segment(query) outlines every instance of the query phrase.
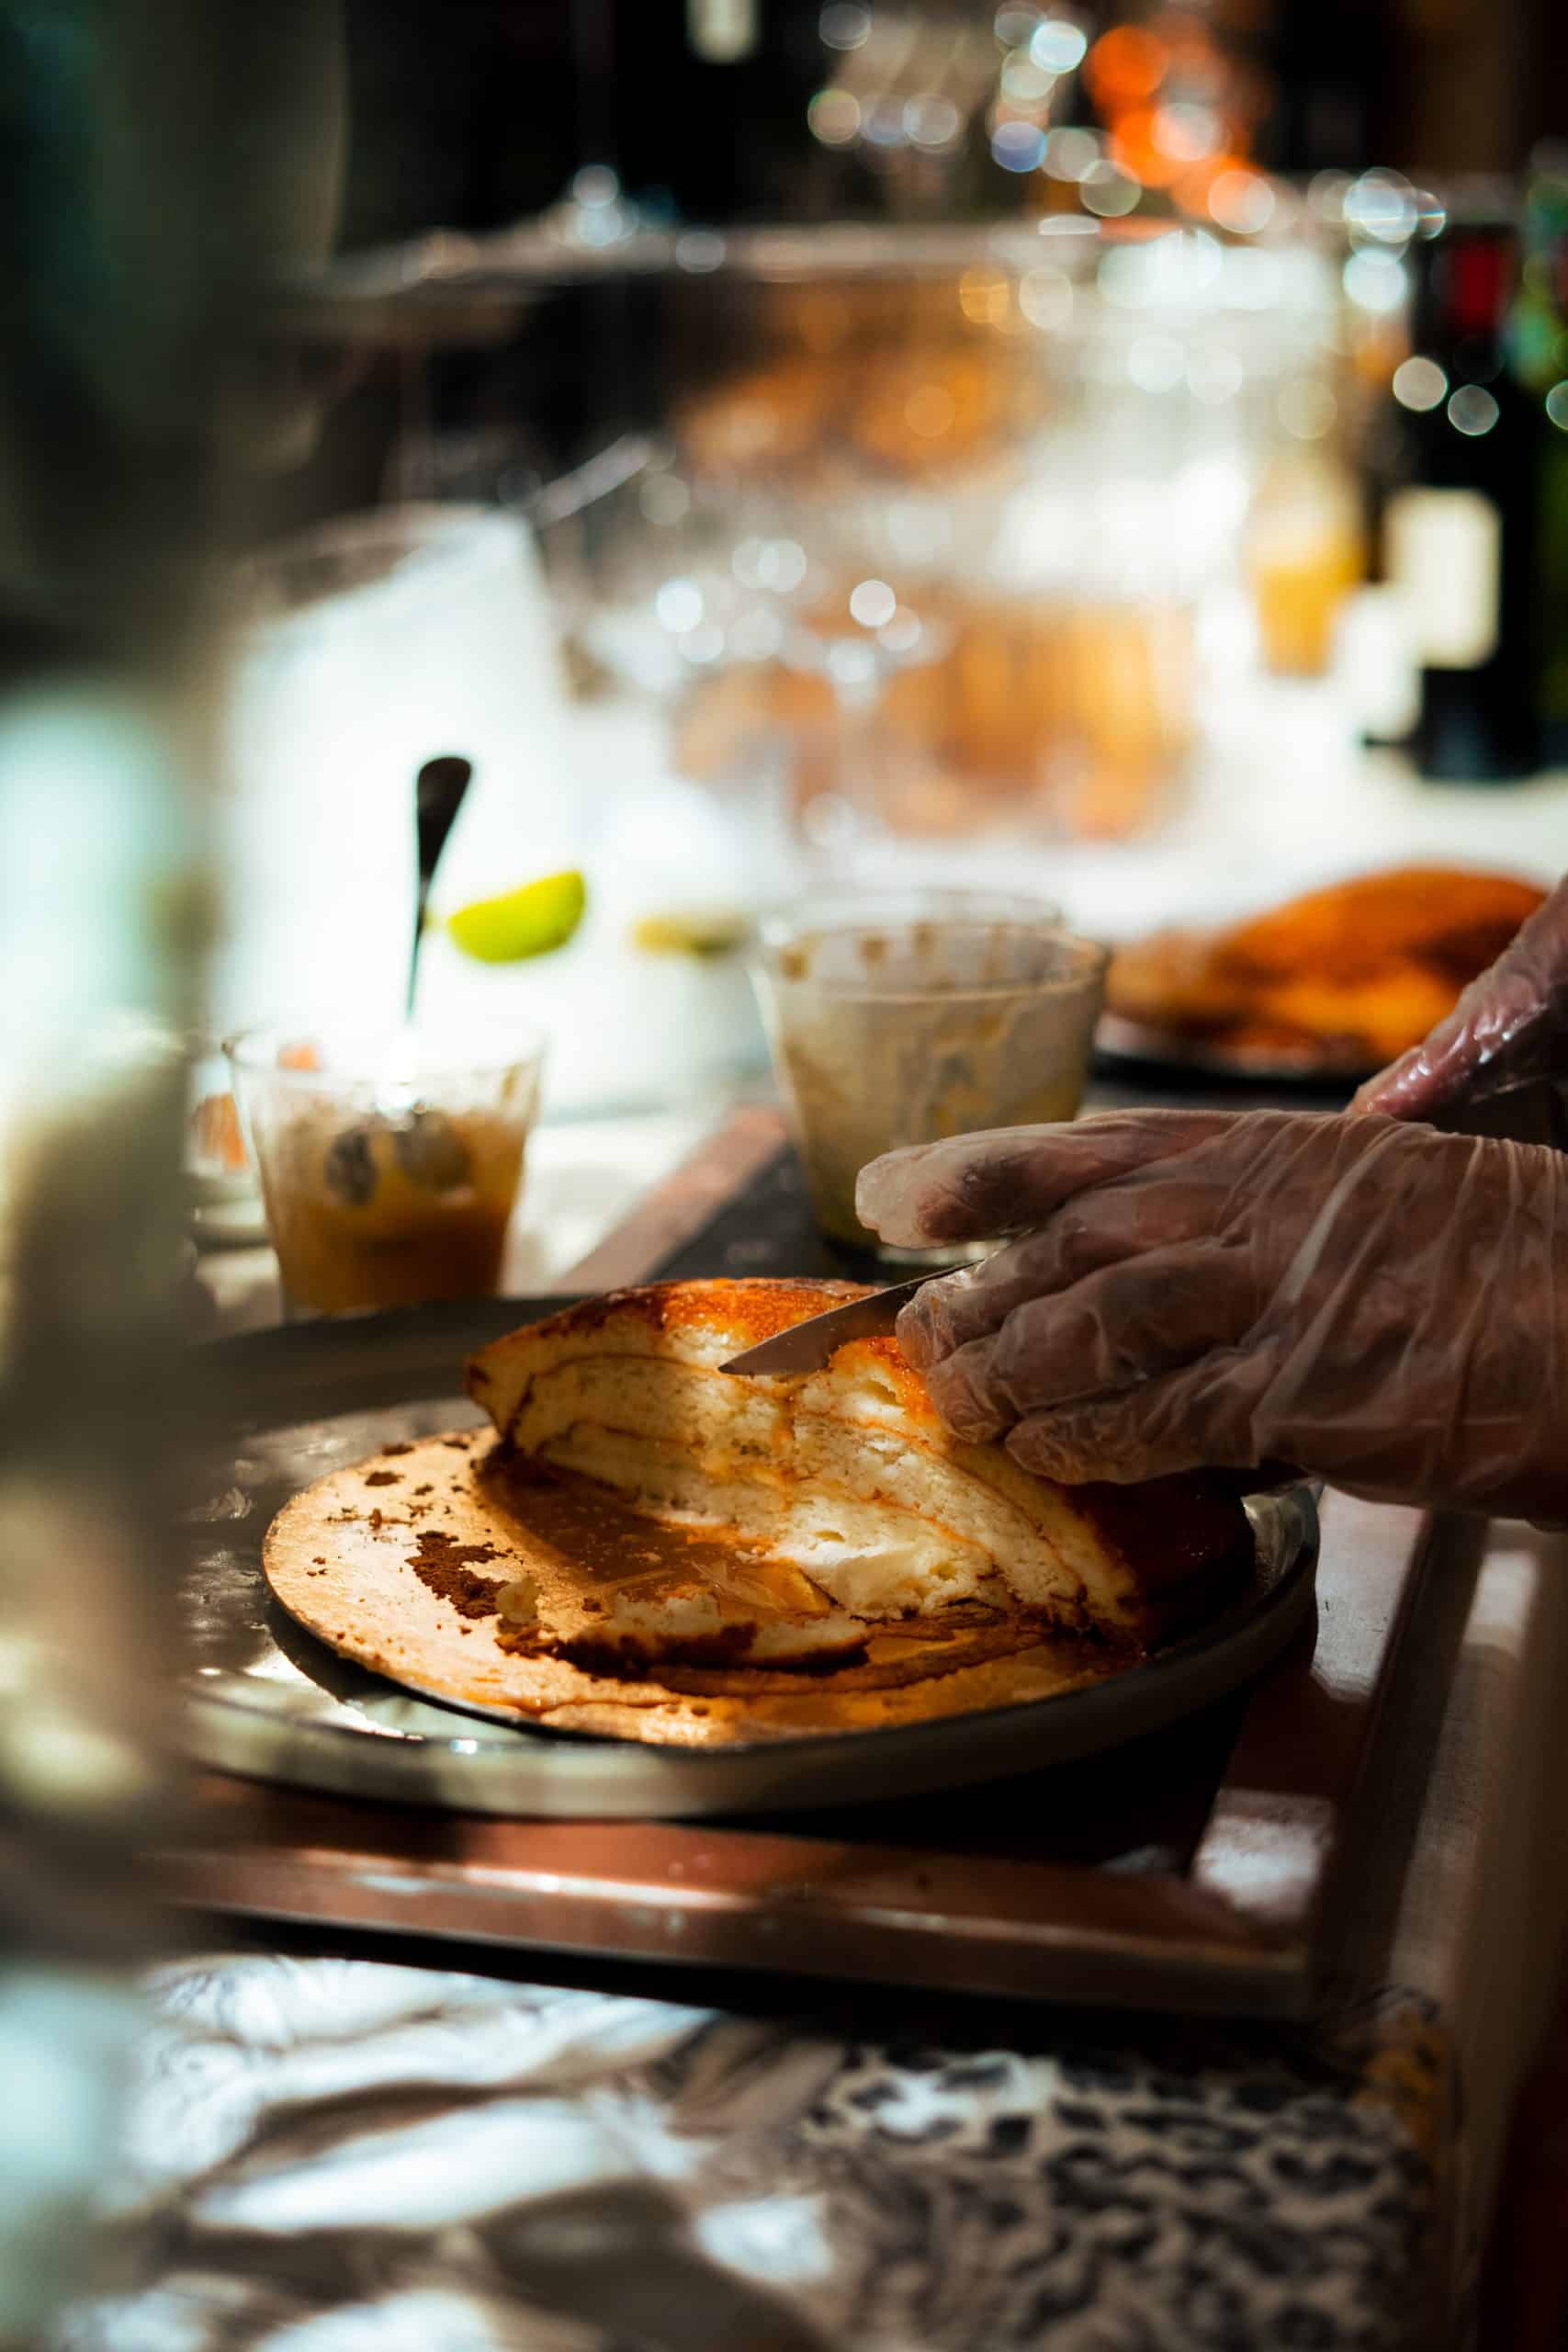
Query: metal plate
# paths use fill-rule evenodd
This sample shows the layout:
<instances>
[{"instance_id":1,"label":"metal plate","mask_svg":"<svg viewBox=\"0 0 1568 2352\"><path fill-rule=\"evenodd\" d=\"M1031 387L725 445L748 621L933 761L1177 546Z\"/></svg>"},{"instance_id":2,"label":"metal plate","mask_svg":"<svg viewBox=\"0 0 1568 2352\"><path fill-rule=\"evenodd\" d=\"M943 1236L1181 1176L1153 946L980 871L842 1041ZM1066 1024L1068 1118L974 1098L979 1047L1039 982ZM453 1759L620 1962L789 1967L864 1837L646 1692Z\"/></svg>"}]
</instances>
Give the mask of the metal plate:
<instances>
[{"instance_id":1,"label":"metal plate","mask_svg":"<svg viewBox=\"0 0 1568 2352\"><path fill-rule=\"evenodd\" d=\"M496 1724L412 1695L337 1657L298 1626L271 1598L260 1568L261 1541L274 1513L300 1487L397 1439L419 1437L479 1419L457 1388L463 1356L502 1332L561 1306L558 1299L477 1302L300 1326L213 1344L203 1351L204 1384L219 1410L201 1498L186 1518L190 1552L182 1580L184 1747L195 1759L223 1770L337 1793L507 1815L667 1818L853 1804L971 1782L1071 1759L1141 1735L1201 1707L1258 1672L1302 1627L1313 1607L1317 1522L1311 1494L1300 1486L1248 1499L1258 1546L1257 1577L1248 1594L1197 1633L1109 1680L1038 1703L901 1727L696 1753Z\"/></svg>"},{"instance_id":2,"label":"metal plate","mask_svg":"<svg viewBox=\"0 0 1568 2352\"><path fill-rule=\"evenodd\" d=\"M1107 1076L1144 1075L1189 1088L1255 1089L1346 1099L1377 1069L1361 1056L1348 1057L1304 1045L1298 1054L1262 1048L1225 1049L1223 1046L1110 1012L1101 1014L1095 1032L1095 1061Z\"/></svg>"}]
</instances>

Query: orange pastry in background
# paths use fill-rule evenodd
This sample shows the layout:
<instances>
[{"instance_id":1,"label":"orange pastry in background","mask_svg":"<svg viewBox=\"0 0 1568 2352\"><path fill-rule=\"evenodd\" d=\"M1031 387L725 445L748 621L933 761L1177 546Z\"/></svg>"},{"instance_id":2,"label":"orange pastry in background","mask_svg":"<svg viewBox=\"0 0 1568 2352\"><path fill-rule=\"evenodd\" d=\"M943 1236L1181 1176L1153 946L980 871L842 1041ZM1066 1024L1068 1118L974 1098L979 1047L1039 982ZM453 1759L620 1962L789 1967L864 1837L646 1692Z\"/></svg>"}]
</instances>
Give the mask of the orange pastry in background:
<instances>
[{"instance_id":1,"label":"orange pastry in background","mask_svg":"<svg viewBox=\"0 0 1568 2352\"><path fill-rule=\"evenodd\" d=\"M1512 878L1448 868L1407 867L1358 877L1310 893L1223 933L1219 946L1229 969L1294 976L1310 967L1325 967L1341 977L1380 970L1391 957L1412 956L1468 980L1493 960L1545 896L1539 888Z\"/></svg>"},{"instance_id":2,"label":"orange pastry in background","mask_svg":"<svg viewBox=\"0 0 1568 2352\"><path fill-rule=\"evenodd\" d=\"M1107 1010L1139 1027L1228 1054L1365 1068L1380 1066L1418 1042L1450 1010L1461 989L1496 957L1546 895L1539 887L1510 877L1447 868L1408 867L1351 878L1221 931L1171 930L1126 945L1114 956L1108 978Z\"/></svg>"}]
</instances>

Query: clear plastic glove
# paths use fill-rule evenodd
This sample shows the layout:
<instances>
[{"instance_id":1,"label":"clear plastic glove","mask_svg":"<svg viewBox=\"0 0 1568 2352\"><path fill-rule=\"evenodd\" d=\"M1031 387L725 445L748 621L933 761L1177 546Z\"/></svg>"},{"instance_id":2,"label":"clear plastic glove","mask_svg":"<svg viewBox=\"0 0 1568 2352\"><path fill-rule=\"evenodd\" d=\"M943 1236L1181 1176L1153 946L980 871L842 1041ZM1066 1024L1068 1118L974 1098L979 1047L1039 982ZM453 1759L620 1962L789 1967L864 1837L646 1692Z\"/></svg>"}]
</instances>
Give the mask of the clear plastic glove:
<instances>
[{"instance_id":1,"label":"clear plastic glove","mask_svg":"<svg viewBox=\"0 0 1568 2352\"><path fill-rule=\"evenodd\" d=\"M1381 1111L1398 1118L1445 1121L1548 1078L1568 1079L1568 884L1566 879L1526 922L1503 955L1465 990L1453 1012L1419 1045L1362 1086L1351 1108Z\"/></svg>"},{"instance_id":2,"label":"clear plastic glove","mask_svg":"<svg viewBox=\"0 0 1568 2352\"><path fill-rule=\"evenodd\" d=\"M899 1338L949 1423L964 1438L1002 1436L1021 1464L1065 1482L1139 1480L1201 1465L1244 1468L1284 1459L1369 1497L1455 1504L1568 1522L1568 1159L1547 1148L1438 1133L1377 1115L1199 1112L1116 1113L1066 1125L982 1134L889 1154L862 1172L861 1217L891 1243L921 1247L1033 1227L978 1265L926 1284L899 1317Z\"/></svg>"}]
</instances>

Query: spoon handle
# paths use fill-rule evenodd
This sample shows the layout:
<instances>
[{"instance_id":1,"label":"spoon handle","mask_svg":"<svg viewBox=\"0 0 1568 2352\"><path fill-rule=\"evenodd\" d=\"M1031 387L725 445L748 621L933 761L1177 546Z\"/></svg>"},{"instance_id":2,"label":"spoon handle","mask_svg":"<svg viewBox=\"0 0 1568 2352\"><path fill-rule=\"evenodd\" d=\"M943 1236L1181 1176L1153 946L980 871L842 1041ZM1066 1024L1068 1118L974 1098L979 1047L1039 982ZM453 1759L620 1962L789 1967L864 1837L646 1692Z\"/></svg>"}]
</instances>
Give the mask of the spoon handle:
<instances>
[{"instance_id":1,"label":"spoon handle","mask_svg":"<svg viewBox=\"0 0 1568 2352\"><path fill-rule=\"evenodd\" d=\"M411 1022L414 1012L420 952L430 890L441 855L472 776L472 763L457 755L443 755L426 762L418 772L414 792L418 865L418 890L406 1009Z\"/></svg>"}]
</instances>

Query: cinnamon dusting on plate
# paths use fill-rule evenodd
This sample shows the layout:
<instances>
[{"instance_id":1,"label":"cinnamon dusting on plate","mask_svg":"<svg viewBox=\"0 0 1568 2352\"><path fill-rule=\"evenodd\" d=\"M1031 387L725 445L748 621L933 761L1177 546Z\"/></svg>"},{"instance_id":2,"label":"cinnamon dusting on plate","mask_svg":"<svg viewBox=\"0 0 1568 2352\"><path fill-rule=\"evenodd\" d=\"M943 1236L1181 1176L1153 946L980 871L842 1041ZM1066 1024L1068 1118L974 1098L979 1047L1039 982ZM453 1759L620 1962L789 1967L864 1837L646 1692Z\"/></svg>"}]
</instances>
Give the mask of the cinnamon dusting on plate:
<instances>
[{"instance_id":1,"label":"cinnamon dusting on plate","mask_svg":"<svg viewBox=\"0 0 1568 2352\"><path fill-rule=\"evenodd\" d=\"M491 1544L464 1544L440 1531L426 1531L417 1536L415 1551L407 1555L408 1564L429 1590L447 1602L460 1617L475 1620L497 1615L503 1581L477 1576L468 1563L492 1561L499 1555Z\"/></svg>"}]
</instances>

